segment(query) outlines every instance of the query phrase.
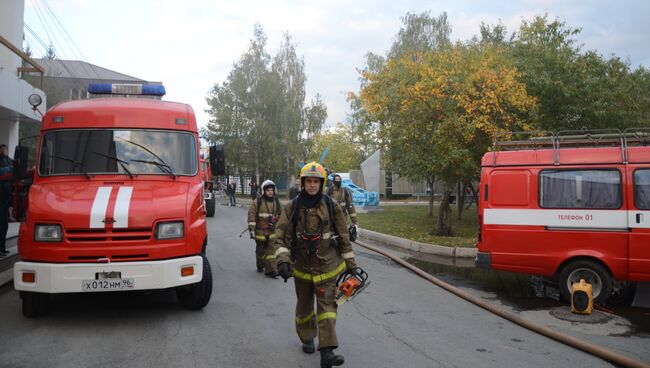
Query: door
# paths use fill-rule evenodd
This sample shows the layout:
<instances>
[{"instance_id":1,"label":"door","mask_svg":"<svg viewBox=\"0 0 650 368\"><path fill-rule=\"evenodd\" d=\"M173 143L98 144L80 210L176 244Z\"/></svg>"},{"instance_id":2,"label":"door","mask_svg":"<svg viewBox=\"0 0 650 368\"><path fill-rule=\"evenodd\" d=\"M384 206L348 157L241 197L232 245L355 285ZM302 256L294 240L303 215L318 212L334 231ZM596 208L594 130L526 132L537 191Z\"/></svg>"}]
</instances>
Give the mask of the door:
<instances>
[{"instance_id":1,"label":"door","mask_svg":"<svg viewBox=\"0 0 650 368\"><path fill-rule=\"evenodd\" d=\"M629 165L627 174L628 178L628 185L632 185L632 190L628 190L628 203L629 205L628 218L630 229L629 252L629 279L635 281L650 281L650 168L639 165Z\"/></svg>"}]
</instances>

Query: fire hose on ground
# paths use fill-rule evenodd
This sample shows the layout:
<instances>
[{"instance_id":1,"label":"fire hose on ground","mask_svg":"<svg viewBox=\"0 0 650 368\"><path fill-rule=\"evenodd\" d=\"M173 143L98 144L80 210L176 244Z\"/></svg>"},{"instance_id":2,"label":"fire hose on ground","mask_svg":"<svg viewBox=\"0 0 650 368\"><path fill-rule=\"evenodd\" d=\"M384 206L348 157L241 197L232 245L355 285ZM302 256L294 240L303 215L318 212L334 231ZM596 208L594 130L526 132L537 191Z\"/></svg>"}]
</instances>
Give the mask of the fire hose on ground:
<instances>
[{"instance_id":1,"label":"fire hose on ground","mask_svg":"<svg viewBox=\"0 0 650 368\"><path fill-rule=\"evenodd\" d=\"M465 292L439 279L412 265L398 257L386 251L358 241L354 242L360 246L377 253L384 255L402 266L410 270L419 276L448 291L455 295L468 301L507 320L537 333L595 356L620 366L635 368L650 368L650 365L633 359L591 343L579 339L556 331L549 328L526 320L516 315Z\"/></svg>"}]
</instances>

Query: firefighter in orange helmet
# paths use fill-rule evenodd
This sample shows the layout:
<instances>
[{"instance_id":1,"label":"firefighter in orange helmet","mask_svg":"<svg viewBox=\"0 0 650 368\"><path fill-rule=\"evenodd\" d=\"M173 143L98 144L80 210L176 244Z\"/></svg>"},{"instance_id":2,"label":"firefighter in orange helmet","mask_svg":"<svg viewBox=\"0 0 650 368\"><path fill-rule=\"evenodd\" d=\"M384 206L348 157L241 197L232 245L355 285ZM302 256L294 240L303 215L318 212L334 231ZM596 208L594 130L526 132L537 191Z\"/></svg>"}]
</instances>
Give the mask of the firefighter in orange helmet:
<instances>
[{"instance_id":1,"label":"firefighter in orange helmet","mask_svg":"<svg viewBox=\"0 0 650 368\"><path fill-rule=\"evenodd\" d=\"M297 198L284 207L277 226L274 253L280 275L285 281L293 275L297 297L295 321L296 330L305 353L315 353L314 338L318 337L318 349L321 355L321 367L341 366L344 362L343 356L334 354L333 350L339 347L335 329L337 316L336 291L336 278L347 269L353 271L356 267L355 257L349 240L345 220L341 208L324 193L327 171L319 164L311 161L301 169L300 176L302 189ZM314 311L314 301L317 307Z\"/></svg>"}]
</instances>

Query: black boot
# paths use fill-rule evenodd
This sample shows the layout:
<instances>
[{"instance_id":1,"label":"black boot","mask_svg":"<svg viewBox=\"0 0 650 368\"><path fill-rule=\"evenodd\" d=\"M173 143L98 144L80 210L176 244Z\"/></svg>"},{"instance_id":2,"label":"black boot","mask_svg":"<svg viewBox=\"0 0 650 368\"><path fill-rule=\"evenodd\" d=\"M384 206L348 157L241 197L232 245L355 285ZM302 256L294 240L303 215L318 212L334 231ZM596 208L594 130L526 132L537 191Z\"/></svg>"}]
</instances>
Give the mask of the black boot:
<instances>
[{"instance_id":1,"label":"black boot","mask_svg":"<svg viewBox=\"0 0 650 368\"><path fill-rule=\"evenodd\" d=\"M308 354L312 354L315 352L315 348L314 341L312 340L310 341L302 344L302 351Z\"/></svg>"},{"instance_id":2,"label":"black boot","mask_svg":"<svg viewBox=\"0 0 650 368\"><path fill-rule=\"evenodd\" d=\"M257 267L257 271L258 273L262 273L264 270L264 268L262 267Z\"/></svg>"},{"instance_id":3,"label":"black boot","mask_svg":"<svg viewBox=\"0 0 650 368\"><path fill-rule=\"evenodd\" d=\"M333 366L339 366L344 364L344 357L341 355L335 355L332 348L324 348L320 350L321 358L321 368L330 368Z\"/></svg>"}]
</instances>

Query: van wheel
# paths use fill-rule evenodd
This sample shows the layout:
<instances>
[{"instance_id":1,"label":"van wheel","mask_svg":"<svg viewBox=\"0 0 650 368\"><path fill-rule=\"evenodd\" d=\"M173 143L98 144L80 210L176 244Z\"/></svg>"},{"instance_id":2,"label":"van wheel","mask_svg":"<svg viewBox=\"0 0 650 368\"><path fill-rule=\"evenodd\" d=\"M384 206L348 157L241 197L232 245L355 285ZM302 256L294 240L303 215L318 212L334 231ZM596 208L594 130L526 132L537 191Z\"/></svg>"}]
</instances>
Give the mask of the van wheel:
<instances>
[{"instance_id":1,"label":"van wheel","mask_svg":"<svg viewBox=\"0 0 650 368\"><path fill-rule=\"evenodd\" d=\"M176 289L176 294L180 305L184 308L191 310L199 310L203 308L208 304L211 297L212 289L212 275L210 266L207 259L204 255L200 255L203 259L203 273L201 282L193 284L181 286Z\"/></svg>"},{"instance_id":2,"label":"van wheel","mask_svg":"<svg viewBox=\"0 0 650 368\"><path fill-rule=\"evenodd\" d=\"M582 279L591 284L592 288L594 303L601 305L605 305L612 292L612 284L613 280L607 269L598 263L587 260L579 260L567 264L561 271L559 277L559 287L561 295L567 302L571 303L571 290L572 284L578 282Z\"/></svg>"},{"instance_id":3,"label":"van wheel","mask_svg":"<svg viewBox=\"0 0 650 368\"><path fill-rule=\"evenodd\" d=\"M612 291L608 303L610 305L630 305L634 299L636 292L636 282L614 280L613 282Z\"/></svg>"},{"instance_id":4,"label":"van wheel","mask_svg":"<svg viewBox=\"0 0 650 368\"><path fill-rule=\"evenodd\" d=\"M205 202L206 208L206 216L209 217L214 217L215 213L216 199L215 201L214 195L211 199L207 199Z\"/></svg>"},{"instance_id":5,"label":"van wheel","mask_svg":"<svg viewBox=\"0 0 650 368\"><path fill-rule=\"evenodd\" d=\"M24 316L29 318L47 314L49 310L50 306L50 294L42 293L22 291L21 293L22 303L22 311Z\"/></svg>"}]
</instances>

